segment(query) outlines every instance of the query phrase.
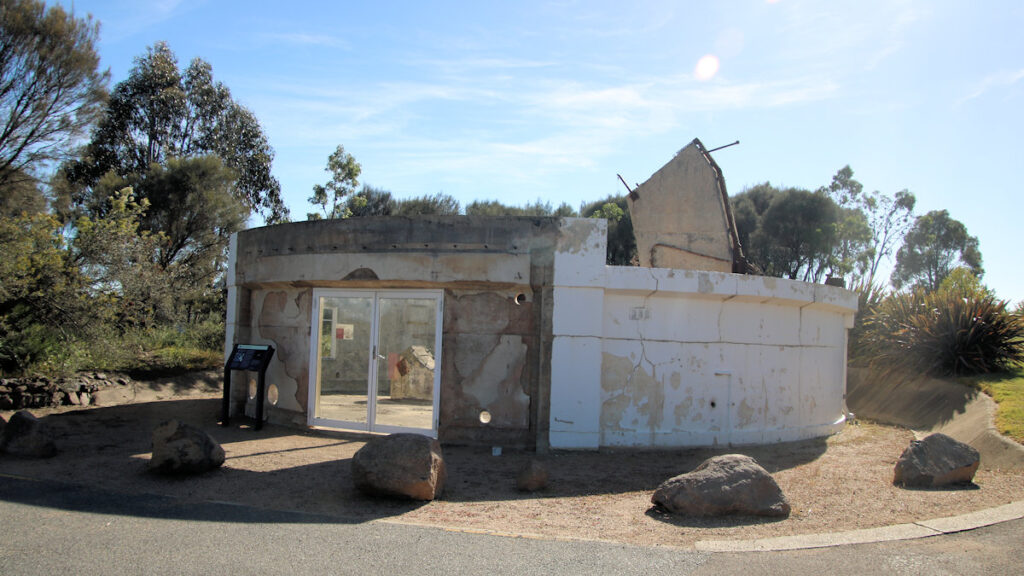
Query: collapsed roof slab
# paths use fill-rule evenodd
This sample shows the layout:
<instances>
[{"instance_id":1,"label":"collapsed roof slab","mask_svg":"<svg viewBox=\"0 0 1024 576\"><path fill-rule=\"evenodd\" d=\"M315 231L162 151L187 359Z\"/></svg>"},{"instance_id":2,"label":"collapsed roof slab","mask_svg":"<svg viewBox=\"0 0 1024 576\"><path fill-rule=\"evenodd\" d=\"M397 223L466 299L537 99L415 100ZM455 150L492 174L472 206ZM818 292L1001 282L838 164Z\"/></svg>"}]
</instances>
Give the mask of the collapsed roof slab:
<instances>
[{"instance_id":1,"label":"collapsed roof slab","mask_svg":"<svg viewBox=\"0 0 1024 576\"><path fill-rule=\"evenodd\" d=\"M694 139L671 160L629 195L629 206L637 247L640 267L649 267L700 270L724 272L743 272L742 258L729 205L724 179L718 166L698 139Z\"/></svg>"}]
</instances>

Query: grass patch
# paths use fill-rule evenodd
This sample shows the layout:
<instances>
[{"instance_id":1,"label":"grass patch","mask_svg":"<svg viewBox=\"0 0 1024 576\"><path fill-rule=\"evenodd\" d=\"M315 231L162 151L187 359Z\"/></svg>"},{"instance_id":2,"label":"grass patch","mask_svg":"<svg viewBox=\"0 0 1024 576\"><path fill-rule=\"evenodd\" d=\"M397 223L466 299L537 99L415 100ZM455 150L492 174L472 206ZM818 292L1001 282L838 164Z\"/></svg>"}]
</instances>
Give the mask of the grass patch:
<instances>
[{"instance_id":1,"label":"grass patch","mask_svg":"<svg viewBox=\"0 0 1024 576\"><path fill-rule=\"evenodd\" d=\"M1024 444L1024 366L1019 365L1010 371L1002 373L960 378L960 382L979 389L993 398L998 404L996 419L996 426L1000 433L1011 438L1020 443Z\"/></svg>"},{"instance_id":2,"label":"grass patch","mask_svg":"<svg viewBox=\"0 0 1024 576\"><path fill-rule=\"evenodd\" d=\"M141 329L70 341L52 351L46 359L33 365L29 372L54 376L65 376L77 372L91 370L125 372L137 378L175 375L188 372L223 368L223 322L211 321L181 327L159 327L146 330Z\"/></svg>"},{"instance_id":3,"label":"grass patch","mask_svg":"<svg viewBox=\"0 0 1024 576\"><path fill-rule=\"evenodd\" d=\"M218 368L222 368L224 363L224 355L222 350L216 350L200 349L192 347L172 346L158 349L137 360L127 371L133 378L140 378L166 376Z\"/></svg>"}]
</instances>

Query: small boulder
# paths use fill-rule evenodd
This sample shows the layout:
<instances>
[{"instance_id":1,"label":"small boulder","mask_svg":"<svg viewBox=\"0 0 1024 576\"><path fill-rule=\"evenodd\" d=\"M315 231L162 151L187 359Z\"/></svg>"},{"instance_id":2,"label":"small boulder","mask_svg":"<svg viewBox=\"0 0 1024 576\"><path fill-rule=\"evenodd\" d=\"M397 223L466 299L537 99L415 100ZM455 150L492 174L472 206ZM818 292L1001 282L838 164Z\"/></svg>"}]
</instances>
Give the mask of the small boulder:
<instances>
[{"instance_id":1,"label":"small boulder","mask_svg":"<svg viewBox=\"0 0 1024 576\"><path fill-rule=\"evenodd\" d=\"M537 460L531 459L527 465L520 471L517 477L517 486L518 490L526 492L534 492L544 489L548 483L548 472L545 466Z\"/></svg>"},{"instance_id":2,"label":"small boulder","mask_svg":"<svg viewBox=\"0 0 1024 576\"><path fill-rule=\"evenodd\" d=\"M225 451L211 436L201 429L177 420L169 420L160 424L153 430L152 439L153 448L149 468L156 472L164 474L193 474L205 472L221 466L225 460Z\"/></svg>"},{"instance_id":3,"label":"small boulder","mask_svg":"<svg viewBox=\"0 0 1024 576\"><path fill-rule=\"evenodd\" d=\"M694 516L748 515L786 517L790 514L790 506L772 476L751 457L738 454L729 454L709 458L692 471L672 478L662 483L652 496L652 503L676 514Z\"/></svg>"},{"instance_id":4,"label":"small boulder","mask_svg":"<svg viewBox=\"0 0 1024 576\"><path fill-rule=\"evenodd\" d=\"M440 443L435 439L416 434L401 433L373 439L357 451L352 459L351 469L354 483L359 490L368 495L430 501L442 494L447 474Z\"/></svg>"},{"instance_id":5,"label":"small boulder","mask_svg":"<svg viewBox=\"0 0 1024 576\"><path fill-rule=\"evenodd\" d=\"M907 449L901 455L895 466L893 484L911 487L938 487L950 485L962 485L971 484L980 463L980 455L976 449L941 433L934 433L919 441L912 441Z\"/></svg>"},{"instance_id":6,"label":"small boulder","mask_svg":"<svg viewBox=\"0 0 1024 576\"><path fill-rule=\"evenodd\" d=\"M10 421L6 423L0 436L0 452L23 457L44 458L54 456L57 452L55 441L49 427L43 422L27 411L19 411L12 415Z\"/></svg>"}]
</instances>

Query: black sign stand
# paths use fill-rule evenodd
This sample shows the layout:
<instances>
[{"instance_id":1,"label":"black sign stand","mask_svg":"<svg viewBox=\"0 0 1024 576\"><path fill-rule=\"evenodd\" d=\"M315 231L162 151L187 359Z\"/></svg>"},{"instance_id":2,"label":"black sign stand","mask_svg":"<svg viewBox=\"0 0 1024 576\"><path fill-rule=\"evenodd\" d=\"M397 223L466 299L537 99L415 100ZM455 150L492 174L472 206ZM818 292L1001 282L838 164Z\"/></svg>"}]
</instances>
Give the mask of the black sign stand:
<instances>
[{"instance_id":1,"label":"black sign stand","mask_svg":"<svg viewBox=\"0 0 1024 576\"><path fill-rule=\"evenodd\" d=\"M256 345L236 344L233 349L225 365L224 389L223 393L221 426L229 426L230 412L231 371L235 370L246 371L258 371L258 378L256 416L255 430L261 430L263 422L264 401L265 391L265 372L274 353L274 347L267 345Z\"/></svg>"}]
</instances>

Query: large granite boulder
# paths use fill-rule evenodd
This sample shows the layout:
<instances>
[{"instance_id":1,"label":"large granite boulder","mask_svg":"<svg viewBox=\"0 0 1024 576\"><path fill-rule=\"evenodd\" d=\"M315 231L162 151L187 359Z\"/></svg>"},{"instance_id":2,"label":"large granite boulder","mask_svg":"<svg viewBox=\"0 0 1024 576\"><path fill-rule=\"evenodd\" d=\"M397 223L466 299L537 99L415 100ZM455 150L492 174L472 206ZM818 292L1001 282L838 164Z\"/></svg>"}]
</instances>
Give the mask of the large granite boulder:
<instances>
[{"instance_id":1,"label":"large granite boulder","mask_svg":"<svg viewBox=\"0 0 1024 576\"><path fill-rule=\"evenodd\" d=\"M976 449L941 433L934 433L919 441L912 441L907 449L901 455L895 466L893 484L911 487L935 487L971 484L980 463L980 455Z\"/></svg>"},{"instance_id":2,"label":"large granite boulder","mask_svg":"<svg viewBox=\"0 0 1024 576\"><path fill-rule=\"evenodd\" d=\"M149 463L150 470L164 474L195 474L205 472L221 466L225 460L225 453L222 447L206 432L196 427L177 420L168 420L157 426L152 432L152 457Z\"/></svg>"},{"instance_id":3,"label":"large granite boulder","mask_svg":"<svg viewBox=\"0 0 1024 576\"><path fill-rule=\"evenodd\" d=\"M691 516L749 515L783 517L790 515L790 506L772 476L751 457L738 454L729 454L709 458L692 471L672 478L662 483L652 496L652 503L672 513Z\"/></svg>"},{"instance_id":4,"label":"large granite boulder","mask_svg":"<svg viewBox=\"0 0 1024 576\"><path fill-rule=\"evenodd\" d=\"M447 474L440 443L435 439L416 434L401 433L373 439L356 452L353 457L351 467L354 483L359 490L369 495L428 501L436 498L442 493Z\"/></svg>"},{"instance_id":5,"label":"large granite boulder","mask_svg":"<svg viewBox=\"0 0 1024 576\"><path fill-rule=\"evenodd\" d=\"M0 451L11 455L34 458L44 458L54 456L58 451L50 428L43 422L27 411L19 411L12 415L9 422L4 425L0 440Z\"/></svg>"}]
</instances>

